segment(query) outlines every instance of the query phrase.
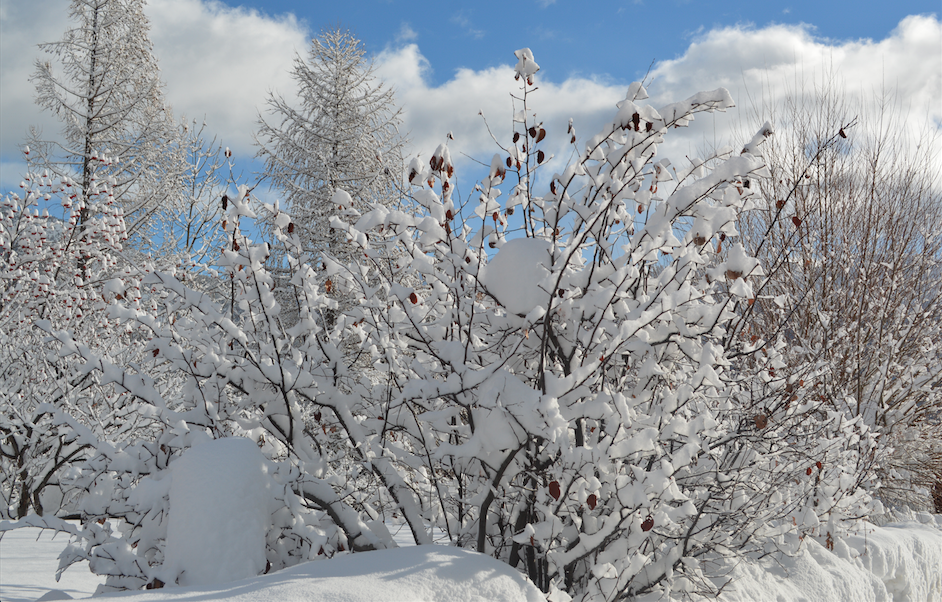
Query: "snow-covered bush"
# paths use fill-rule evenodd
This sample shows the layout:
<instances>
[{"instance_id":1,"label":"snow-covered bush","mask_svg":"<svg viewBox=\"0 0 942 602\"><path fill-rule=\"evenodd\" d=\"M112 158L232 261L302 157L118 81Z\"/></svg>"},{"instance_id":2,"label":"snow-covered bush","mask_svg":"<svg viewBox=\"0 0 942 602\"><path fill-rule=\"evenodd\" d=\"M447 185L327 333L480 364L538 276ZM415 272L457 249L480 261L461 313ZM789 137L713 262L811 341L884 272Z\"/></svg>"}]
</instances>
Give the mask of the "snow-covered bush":
<instances>
[{"instance_id":1,"label":"snow-covered bush","mask_svg":"<svg viewBox=\"0 0 942 602\"><path fill-rule=\"evenodd\" d=\"M79 538L62 563L86 559L118 589L175 582L164 566L169 505L167 474L184 451L206 439L233 436L251 438L269 459L282 507L272 517L266 557L273 569L347 549L355 551L394 546L385 524L405 523L418 544L430 543L436 529L455 544L492 555L522 570L553 599L606 600L662 591L715 591L707 560L720 555L795 549L810 534L831 545L846 521L866 514L873 443L860 417L851 419L821 403L811 385L827 366L786 366L787 340L749 332L763 269L737 239L736 219L755 202L758 180L769 175L756 149L773 131L766 125L743 149L678 166L656 155L657 147L701 112L730 109L733 100L723 88L658 108L648 105L642 84L632 84L609 125L576 150L566 168L549 176L543 141L561 135L576 144L573 132L547 132L532 107L537 66L529 49L517 52L520 91L513 135L466 205L454 199L456 176L447 145L408 167L415 213L376 204L365 214L352 208L330 222L357 250L355 262L326 257L322 273L308 263L291 215L269 206L274 239L258 245L242 234L240 220L257 218L245 191L227 199L222 269L231 296L223 305L164 272L142 275L150 306L112 299L106 315L124 326L147 331L141 362L121 364L62 329L44 326L63 356L76 356L80 371L124 394L113 411L146 421L153 436L125 442L100 437L86 462L62 479L81 498L82 528L40 519ZM294 319L285 325L266 259L275 248L287 258ZM359 303L328 321L322 316L339 308L327 291L336 287ZM383 263L394 245L407 251L389 271ZM121 519L116 533L104 519Z\"/></svg>"},{"instance_id":2,"label":"snow-covered bush","mask_svg":"<svg viewBox=\"0 0 942 602\"><path fill-rule=\"evenodd\" d=\"M942 243L942 172L931 150L938 131L930 126L914 134L896 115L895 100L884 95L867 102L852 103L829 80L811 93L800 90L769 109L784 127L761 151L774 176L760 182L762 197L755 210L743 215L740 226L748 247L759 256L770 276L761 289L756 328L762 332L784 332L789 342L785 360L791 366L817 362L829 369L813 382L821 399L838 412L861 417L878 434L882 449L877 456L881 500L890 504L932 509L931 489L942 486Z\"/></svg>"},{"instance_id":3,"label":"snow-covered bush","mask_svg":"<svg viewBox=\"0 0 942 602\"><path fill-rule=\"evenodd\" d=\"M121 206L114 201L109 177L95 184L96 190L86 198L80 186L70 178L56 178L30 170L25 176L21 192L5 196L0 207L0 357L0 467L3 473L3 507L0 512L21 517L31 510L39 514L61 511L62 492L58 490L58 472L84 457L90 441L80 441L84 428L96 433L132 433L136 424L133 416L119 417L114 412L122 393L100 385L94 374L75 370L72 358L49 352L38 324L57 329L67 328L86 345L119 361L133 361L135 332L107 317L103 311L115 297L139 306L143 298L136 278L120 260L120 250L127 237ZM90 165L90 181L96 181L96 163L111 161L104 157ZM25 151L28 166L32 167L28 146Z\"/></svg>"}]
</instances>

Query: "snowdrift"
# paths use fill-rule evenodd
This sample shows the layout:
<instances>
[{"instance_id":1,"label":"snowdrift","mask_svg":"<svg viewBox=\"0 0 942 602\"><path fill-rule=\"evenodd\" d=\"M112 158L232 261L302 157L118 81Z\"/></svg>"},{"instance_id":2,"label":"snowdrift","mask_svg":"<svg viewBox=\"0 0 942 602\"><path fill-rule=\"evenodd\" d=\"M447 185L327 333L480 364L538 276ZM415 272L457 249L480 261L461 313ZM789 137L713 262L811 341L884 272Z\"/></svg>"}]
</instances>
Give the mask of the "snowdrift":
<instances>
[{"instance_id":1,"label":"snowdrift","mask_svg":"<svg viewBox=\"0 0 942 602\"><path fill-rule=\"evenodd\" d=\"M436 545L342 555L331 560L310 562L275 573L213 586L168 587L157 591L106 595L140 602L173 601L177 602L222 600L247 601L364 602L377 600L534 602L546 599L533 585L503 563L471 551ZM720 602L936 602L942 598L942 516L920 515L917 521L877 526L871 524L836 544L833 553L810 538L796 557L771 556L730 566L725 579L732 579L719 596ZM22 529L5 534L0 543L0 598L5 602L29 602L89 596L101 579L78 568L67 571L58 585L53 578L56 554L66 544L61 537L52 542L47 535L37 540L38 530Z\"/></svg>"}]
</instances>

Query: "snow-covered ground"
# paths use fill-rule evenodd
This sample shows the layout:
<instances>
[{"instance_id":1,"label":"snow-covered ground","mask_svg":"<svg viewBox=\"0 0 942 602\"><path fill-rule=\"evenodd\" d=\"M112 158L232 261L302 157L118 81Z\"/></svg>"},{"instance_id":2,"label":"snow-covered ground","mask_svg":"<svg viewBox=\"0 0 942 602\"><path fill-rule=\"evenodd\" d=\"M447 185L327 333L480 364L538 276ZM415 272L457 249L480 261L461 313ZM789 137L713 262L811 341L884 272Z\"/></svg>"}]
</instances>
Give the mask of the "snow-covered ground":
<instances>
[{"instance_id":1,"label":"snow-covered ground","mask_svg":"<svg viewBox=\"0 0 942 602\"><path fill-rule=\"evenodd\" d=\"M138 598L141 602L233 600L244 602L265 600L327 602L363 602L376 600L535 601L545 599L515 571L488 557L444 546L425 546L341 556L328 561L312 562L280 572L215 586L167 588L145 593L123 594L121 598ZM919 520L882 526L869 525L864 531L836 543L833 553L812 540L793 558L769 556L759 561L738 563L732 570L733 583L723 589L721 600L728 602L937 602L942 599L942 516L920 515ZM78 566L66 571L58 584L54 579L57 555L67 543L61 536L54 540L35 529L23 529L7 533L0 542L0 599L4 602L34 602L52 590L59 590L74 598L89 597L101 580Z\"/></svg>"},{"instance_id":2,"label":"snow-covered ground","mask_svg":"<svg viewBox=\"0 0 942 602\"><path fill-rule=\"evenodd\" d=\"M233 600L240 601L371 602L376 600L482 602L540 602L547 598L515 569L486 555L442 545L410 546L404 530L394 535L398 549L341 555L256 577L264 565L264 534L272 513L272 483L259 448L248 439L231 438L212 441L191 448L171 466L172 478L148 484L147 492L159 487L168 489L171 513L163 581L182 584L153 591L110 595L140 602ZM718 587L725 582L720 600L727 602L942 602L942 517L921 513L907 521L880 526L865 524L859 531L835 542L833 552L809 537L795 557L776 555L711 564L711 574L726 575L715 580ZM58 555L68 543L64 536L54 539L33 527L6 532L0 540L0 602L25 602L90 597L101 581L81 564L66 571L58 584L54 579Z\"/></svg>"}]
</instances>

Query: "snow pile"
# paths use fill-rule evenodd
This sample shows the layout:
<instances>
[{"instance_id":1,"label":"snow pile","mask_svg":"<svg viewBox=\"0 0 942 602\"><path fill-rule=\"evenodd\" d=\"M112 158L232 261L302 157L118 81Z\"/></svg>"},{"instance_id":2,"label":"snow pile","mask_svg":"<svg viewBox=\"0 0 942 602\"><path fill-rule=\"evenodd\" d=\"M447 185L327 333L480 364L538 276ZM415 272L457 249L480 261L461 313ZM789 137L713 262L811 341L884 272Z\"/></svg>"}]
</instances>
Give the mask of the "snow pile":
<instances>
[{"instance_id":1,"label":"snow pile","mask_svg":"<svg viewBox=\"0 0 942 602\"><path fill-rule=\"evenodd\" d=\"M145 602L230 600L245 602L261 600L328 602L359 602L386 600L533 602L546 599L519 572L492 558L466 550L435 545L341 555L329 560L310 562L270 574L214 586L173 587L142 593L119 594ZM836 542L833 553L813 539L807 538L797 556L769 555L762 559L740 561L715 585L734 580L723 588L719 602L837 602L932 602L942 599L942 518L922 514L919 522L895 523L883 527L867 524L857 533ZM61 589L75 597L90 595L100 578L74 569L66 572L61 583L54 582L55 556L65 543L37 537L34 529L22 529L6 533L0 543L0 598L5 602L33 602L51 589Z\"/></svg>"},{"instance_id":2,"label":"snow pile","mask_svg":"<svg viewBox=\"0 0 942 602\"><path fill-rule=\"evenodd\" d=\"M492 295L511 313L525 316L534 308L548 303L552 282L550 278L551 258L551 245L549 241L532 238L519 238L510 240L503 244L498 252L486 267L482 276L482 281L488 291Z\"/></svg>"},{"instance_id":3,"label":"snow pile","mask_svg":"<svg viewBox=\"0 0 942 602\"><path fill-rule=\"evenodd\" d=\"M274 497L266 459L250 439L232 437L210 441L189 449L171 465L170 512L166 549L165 582L183 585L203 585L216 584L258 575L266 569L266 534L270 526Z\"/></svg>"},{"instance_id":4,"label":"snow pile","mask_svg":"<svg viewBox=\"0 0 942 602\"><path fill-rule=\"evenodd\" d=\"M545 596L516 570L501 562L483 554L448 546L428 545L406 548L342 555L329 560L309 562L274 573L216 587L193 587L167 588L143 594L148 602L166 601L227 600L233 602L254 602L260 600L277 600L281 602L373 602L379 600L413 601L498 602L545 602ZM119 597L134 597L142 594L126 594Z\"/></svg>"},{"instance_id":5,"label":"snow pile","mask_svg":"<svg viewBox=\"0 0 942 602\"><path fill-rule=\"evenodd\" d=\"M727 602L825 602L842 600L860 602L928 602L942 600L942 521L942 515L936 519L922 514L925 525L913 522L892 524L880 527L867 523L855 534L835 542L833 553L812 538L806 539L799 554L793 556L771 555L759 560L737 564L728 575L734 580L724 589L720 600Z\"/></svg>"}]
</instances>

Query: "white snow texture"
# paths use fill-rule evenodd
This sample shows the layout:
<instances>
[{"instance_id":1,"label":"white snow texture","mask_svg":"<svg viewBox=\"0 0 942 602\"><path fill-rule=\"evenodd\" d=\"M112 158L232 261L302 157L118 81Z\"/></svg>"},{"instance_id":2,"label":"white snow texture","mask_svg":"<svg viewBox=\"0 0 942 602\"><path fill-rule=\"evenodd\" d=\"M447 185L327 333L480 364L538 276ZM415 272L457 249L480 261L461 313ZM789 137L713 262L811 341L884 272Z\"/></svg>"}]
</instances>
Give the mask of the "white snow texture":
<instances>
[{"instance_id":1,"label":"white snow texture","mask_svg":"<svg viewBox=\"0 0 942 602\"><path fill-rule=\"evenodd\" d=\"M211 585L259 575L266 568L265 541L274 502L271 479L266 460L255 444L249 439L233 437L209 441L189 449L171 465L170 512L166 551L165 582L183 585Z\"/></svg>"}]
</instances>

